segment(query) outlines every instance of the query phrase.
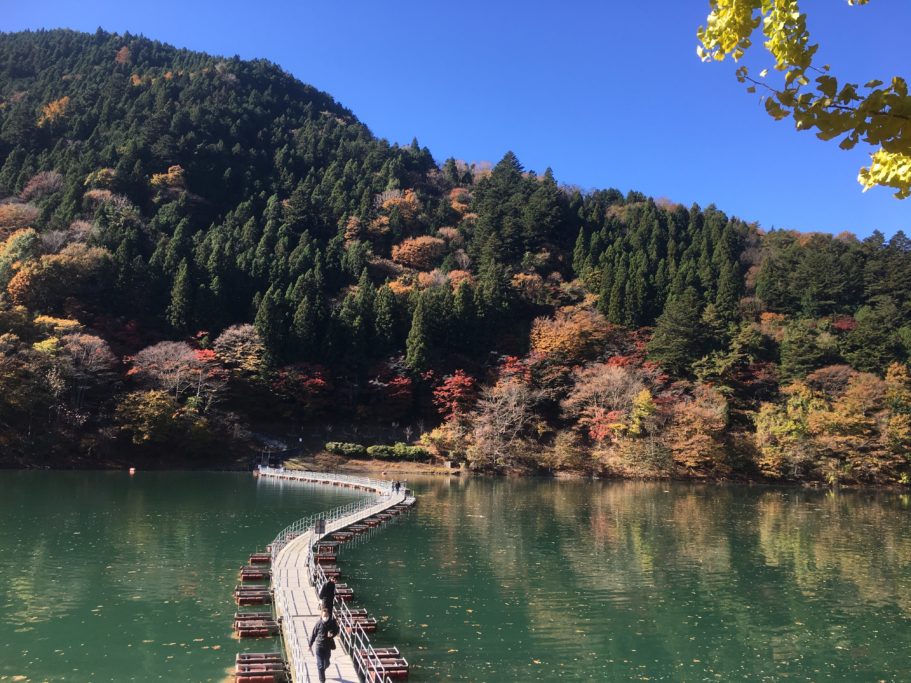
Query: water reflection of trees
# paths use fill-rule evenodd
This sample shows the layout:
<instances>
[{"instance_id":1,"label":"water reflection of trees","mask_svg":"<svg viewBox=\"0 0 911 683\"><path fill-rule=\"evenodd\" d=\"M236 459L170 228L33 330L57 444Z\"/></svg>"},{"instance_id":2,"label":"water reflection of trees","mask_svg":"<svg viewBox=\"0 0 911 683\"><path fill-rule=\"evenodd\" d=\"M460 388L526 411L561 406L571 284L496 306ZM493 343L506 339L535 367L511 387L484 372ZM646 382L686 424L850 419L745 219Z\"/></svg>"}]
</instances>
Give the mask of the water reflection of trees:
<instances>
[{"instance_id":1,"label":"water reflection of trees","mask_svg":"<svg viewBox=\"0 0 911 683\"><path fill-rule=\"evenodd\" d=\"M835 578L840 580L856 591L856 597L845 594L844 609L861 608L867 605L897 605L905 615L911 615L911 597L906 589L911 578L911 536L906 521L909 499L906 494L885 493L875 494L829 492L824 494L777 493L772 492L758 500L759 541L766 563L785 569L806 594L815 594L826 589Z\"/></svg>"},{"instance_id":2,"label":"water reflection of trees","mask_svg":"<svg viewBox=\"0 0 911 683\"><path fill-rule=\"evenodd\" d=\"M671 668L698 659L721 668L736 662L756 673L799 668L817 656L816 666L849 666L869 674L896 657L888 642L871 635L870 625L892 623L907 631L911 605L906 589L911 579L911 533L904 523L908 498L894 493L825 492L656 482L595 483L470 480L461 483L425 483L419 514L431 516L440 534L428 541L430 554L453 573L465 573L525 596L522 610L530 647L545 647L559 641L559 634L587 633L559 643L568 652L593 648L607 657L633 662L630 651L647 651L653 660Z\"/></svg>"},{"instance_id":3,"label":"water reflection of trees","mask_svg":"<svg viewBox=\"0 0 911 683\"><path fill-rule=\"evenodd\" d=\"M60 619L90 603L114 604L138 600L156 609L165 604L185 603L195 610L201 597L210 605L223 602L229 607L234 574L247 553L265 545L283 526L304 515L354 498L329 489L260 486L251 496L249 479L214 475L211 481L203 481L207 475L141 474L142 480L128 480L124 473L26 473L4 487L6 499L0 507L5 522L0 527L0 546L6 553L0 565L5 568L6 590L0 590L8 610L1 620L14 625ZM261 505L276 511L274 519L262 512Z\"/></svg>"}]
</instances>

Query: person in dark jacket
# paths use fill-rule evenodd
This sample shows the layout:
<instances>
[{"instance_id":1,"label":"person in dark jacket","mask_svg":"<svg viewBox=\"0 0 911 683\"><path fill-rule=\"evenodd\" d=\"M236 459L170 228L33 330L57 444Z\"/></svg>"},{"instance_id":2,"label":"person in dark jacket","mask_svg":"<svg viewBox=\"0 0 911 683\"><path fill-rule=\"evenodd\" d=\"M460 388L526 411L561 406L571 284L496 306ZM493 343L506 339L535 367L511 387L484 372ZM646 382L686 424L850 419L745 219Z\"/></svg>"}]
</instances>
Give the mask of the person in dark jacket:
<instances>
[{"instance_id":1,"label":"person in dark jacket","mask_svg":"<svg viewBox=\"0 0 911 683\"><path fill-rule=\"evenodd\" d=\"M330 663L331 652L335 647L335 638L339 633L339 625L324 607L321 611L321 619L314 625L309 641L310 650L315 654L319 683L325 683L325 672Z\"/></svg>"},{"instance_id":2,"label":"person in dark jacket","mask_svg":"<svg viewBox=\"0 0 911 683\"><path fill-rule=\"evenodd\" d=\"M330 617L332 616L336 591L336 583L334 577L328 577L327 581L321 588L318 596L321 601L321 608L328 609Z\"/></svg>"}]
</instances>

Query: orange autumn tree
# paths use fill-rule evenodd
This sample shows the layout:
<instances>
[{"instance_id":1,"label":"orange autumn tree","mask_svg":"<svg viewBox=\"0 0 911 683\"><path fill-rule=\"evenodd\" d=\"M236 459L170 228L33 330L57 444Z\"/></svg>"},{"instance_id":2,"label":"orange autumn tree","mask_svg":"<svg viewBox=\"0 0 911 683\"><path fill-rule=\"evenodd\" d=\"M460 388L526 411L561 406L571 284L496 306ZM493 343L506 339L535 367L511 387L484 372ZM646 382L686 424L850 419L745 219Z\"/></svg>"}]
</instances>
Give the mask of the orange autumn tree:
<instances>
[{"instance_id":1,"label":"orange autumn tree","mask_svg":"<svg viewBox=\"0 0 911 683\"><path fill-rule=\"evenodd\" d=\"M730 474L731 468L723 439L728 422L728 403L723 394L716 388L706 383L695 386L692 396L673 405L672 421L668 431L668 443L675 465L689 475L701 476Z\"/></svg>"},{"instance_id":2,"label":"orange autumn tree","mask_svg":"<svg viewBox=\"0 0 911 683\"><path fill-rule=\"evenodd\" d=\"M68 111L70 103L70 96L64 96L55 101L50 102L42 109L42 113L37 122L40 128L48 124L53 123L65 116Z\"/></svg>"},{"instance_id":3,"label":"orange autumn tree","mask_svg":"<svg viewBox=\"0 0 911 683\"><path fill-rule=\"evenodd\" d=\"M903 458L898 458L886 448L881 436L888 421L888 413L886 409L886 383L876 376L868 373L856 373L849 381L843 393L829 404L809 413L808 426L813 438L820 467L826 479L834 484L841 480L855 481L896 480Z\"/></svg>"},{"instance_id":4,"label":"orange autumn tree","mask_svg":"<svg viewBox=\"0 0 911 683\"><path fill-rule=\"evenodd\" d=\"M393 195L383 200L381 204L381 208L387 215L394 209L398 211L402 219L407 223L411 221L417 216L421 209L421 205L415 193L412 189L406 189L404 192Z\"/></svg>"},{"instance_id":5,"label":"orange autumn tree","mask_svg":"<svg viewBox=\"0 0 911 683\"><path fill-rule=\"evenodd\" d=\"M576 361L594 358L604 353L615 329L599 312L586 308L567 307L557 311L554 317L540 317L534 320L531 332L531 346L533 352L547 358L560 361Z\"/></svg>"},{"instance_id":6,"label":"orange autumn tree","mask_svg":"<svg viewBox=\"0 0 911 683\"><path fill-rule=\"evenodd\" d=\"M0 204L0 235L6 236L17 230L33 226L40 216L40 212L38 208L31 204L10 203Z\"/></svg>"},{"instance_id":7,"label":"orange autumn tree","mask_svg":"<svg viewBox=\"0 0 911 683\"><path fill-rule=\"evenodd\" d=\"M392 252L393 261L418 270L430 270L445 251L446 243L441 239L429 236L422 236L408 239L393 247Z\"/></svg>"},{"instance_id":8,"label":"orange autumn tree","mask_svg":"<svg viewBox=\"0 0 911 683\"><path fill-rule=\"evenodd\" d=\"M455 211L461 215L467 213L469 208L470 196L468 189L464 188L454 188L449 192L450 207Z\"/></svg>"},{"instance_id":9,"label":"orange autumn tree","mask_svg":"<svg viewBox=\"0 0 911 683\"><path fill-rule=\"evenodd\" d=\"M106 249L73 243L57 254L46 254L36 261L30 261L15 274L7 285L7 291L14 303L23 305L33 310L52 313L62 308L67 299L75 296L91 294L102 287L110 271L111 255Z\"/></svg>"},{"instance_id":10,"label":"orange autumn tree","mask_svg":"<svg viewBox=\"0 0 911 683\"><path fill-rule=\"evenodd\" d=\"M887 371L885 379L886 390L885 397L890 412L884 435L885 445L892 453L902 454L907 461L911 452L911 376L907 365L897 362L890 365ZM906 482L910 478L906 474L904 478Z\"/></svg>"},{"instance_id":11,"label":"orange autumn tree","mask_svg":"<svg viewBox=\"0 0 911 683\"><path fill-rule=\"evenodd\" d=\"M168 168L166 173L154 174L151 177L150 183L153 188L157 190L172 189L181 189L185 188L185 184L184 169L179 165L173 165Z\"/></svg>"}]
</instances>

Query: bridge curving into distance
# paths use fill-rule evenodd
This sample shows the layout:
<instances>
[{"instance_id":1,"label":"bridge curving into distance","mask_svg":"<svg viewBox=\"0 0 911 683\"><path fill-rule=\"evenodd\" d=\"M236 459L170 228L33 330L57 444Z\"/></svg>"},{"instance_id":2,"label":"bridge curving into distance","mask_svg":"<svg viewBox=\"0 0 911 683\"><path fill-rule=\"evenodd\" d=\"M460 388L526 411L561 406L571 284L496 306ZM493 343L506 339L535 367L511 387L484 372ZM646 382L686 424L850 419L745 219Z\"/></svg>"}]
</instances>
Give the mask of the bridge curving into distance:
<instances>
[{"instance_id":1,"label":"bridge curving into distance","mask_svg":"<svg viewBox=\"0 0 911 683\"><path fill-rule=\"evenodd\" d=\"M299 520L280 532L271 545L271 577L275 614L280 620L285 652L293 683L311 683L317 681L316 659L308 645L310 632L319 617L320 603L318 592L327 579L324 567L314 558L313 547L324 537L365 521L391 517L393 513L414 505L415 499L407 489L394 490L392 482L348 475L290 470L260 466L254 473L259 477L294 482L342 487L364 491L369 497L328 511ZM336 598L333 614L341 627L339 647L333 654L327 680L349 683L359 683L363 680L390 683L399 671L393 668L395 664L374 649L362 625L344 602Z\"/></svg>"}]
</instances>

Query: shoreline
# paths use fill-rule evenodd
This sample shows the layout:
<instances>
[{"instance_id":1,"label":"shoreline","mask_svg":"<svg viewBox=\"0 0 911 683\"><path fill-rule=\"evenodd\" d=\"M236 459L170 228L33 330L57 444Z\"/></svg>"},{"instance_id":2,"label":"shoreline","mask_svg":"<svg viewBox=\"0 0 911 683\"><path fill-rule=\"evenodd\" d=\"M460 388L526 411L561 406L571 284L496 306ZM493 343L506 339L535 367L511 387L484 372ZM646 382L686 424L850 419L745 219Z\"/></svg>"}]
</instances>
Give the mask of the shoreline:
<instances>
[{"instance_id":1,"label":"shoreline","mask_svg":"<svg viewBox=\"0 0 911 683\"><path fill-rule=\"evenodd\" d=\"M289 458L282 466L290 470L325 472L329 471L348 474L366 473L377 477L400 478L404 475L414 475L434 477L469 477L571 481L688 483L710 485L723 485L804 490L840 490L882 492L908 492L908 487L898 484L828 484L816 481L779 481L741 477L726 478L663 476L594 476L581 472L563 471L551 472L507 472L499 473L470 471L464 468L448 468L441 464L348 458L323 452L301 458ZM43 471L126 472L133 466L137 472L252 472L255 466L251 463L211 464L194 467L176 467L171 463L164 463L159 467L125 460L105 463L79 463L84 465L19 467L0 465L0 471Z\"/></svg>"}]
</instances>

